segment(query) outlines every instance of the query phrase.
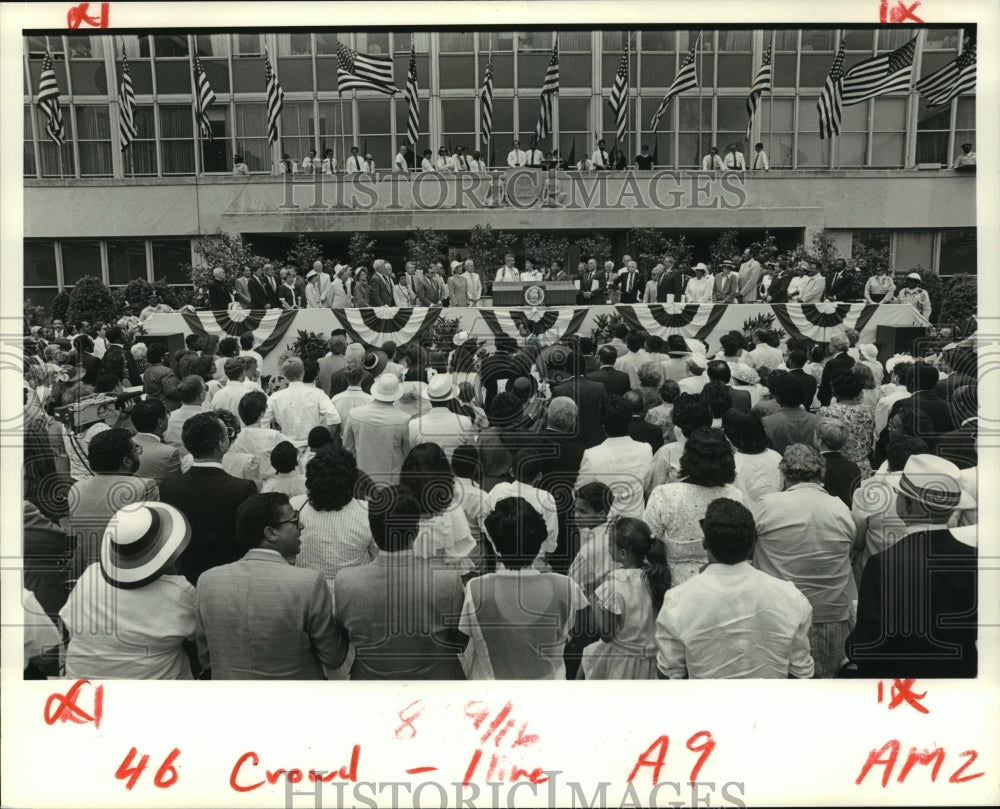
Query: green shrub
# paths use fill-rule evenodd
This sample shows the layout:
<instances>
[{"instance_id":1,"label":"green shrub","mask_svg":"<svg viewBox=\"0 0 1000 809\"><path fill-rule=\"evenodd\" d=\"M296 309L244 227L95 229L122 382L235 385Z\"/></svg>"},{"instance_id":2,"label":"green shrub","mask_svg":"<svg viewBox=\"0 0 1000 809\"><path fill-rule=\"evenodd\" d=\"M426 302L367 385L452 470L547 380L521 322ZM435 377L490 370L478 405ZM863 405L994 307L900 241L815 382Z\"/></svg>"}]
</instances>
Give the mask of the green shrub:
<instances>
[{"instance_id":1,"label":"green shrub","mask_svg":"<svg viewBox=\"0 0 1000 809\"><path fill-rule=\"evenodd\" d=\"M68 291L61 291L54 298L50 307L50 313L53 320L58 319L66 323L70 297Z\"/></svg>"},{"instance_id":2,"label":"green shrub","mask_svg":"<svg viewBox=\"0 0 1000 809\"><path fill-rule=\"evenodd\" d=\"M349 260L352 267L364 266L370 268L374 258L374 250L376 246L376 241L370 237L370 234L366 232L357 232L351 237L348 250Z\"/></svg>"},{"instance_id":3,"label":"green shrub","mask_svg":"<svg viewBox=\"0 0 1000 809\"><path fill-rule=\"evenodd\" d=\"M71 292L66 315L70 322L75 323L88 322L92 324L99 321L108 322L113 320L114 310L114 303L111 292L100 279L93 276L86 276L77 281Z\"/></svg>"},{"instance_id":4,"label":"green shrub","mask_svg":"<svg viewBox=\"0 0 1000 809\"><path fill-rule=\"evenodd\" d=\"M505 254L513 251L517 238L514 234L501 231L495 231L488 225L475 225L469 234L467 245L468 257L472 259L481 278L487 279L492 278L495 270L503 264ZM413 259L413 252L407 253ZM409 250L410 241L406 243Z\"/></svg>"}]
</instances>

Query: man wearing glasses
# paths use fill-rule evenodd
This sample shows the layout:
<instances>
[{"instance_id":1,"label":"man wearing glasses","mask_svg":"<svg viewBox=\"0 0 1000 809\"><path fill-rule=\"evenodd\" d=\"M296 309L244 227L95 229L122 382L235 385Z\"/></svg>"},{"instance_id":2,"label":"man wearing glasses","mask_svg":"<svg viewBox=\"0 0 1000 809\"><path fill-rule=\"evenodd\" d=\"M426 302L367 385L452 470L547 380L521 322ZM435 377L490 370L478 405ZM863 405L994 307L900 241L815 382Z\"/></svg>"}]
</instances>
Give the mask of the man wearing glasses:
<instances>
[{"instance_id":1,"label":"man wearing glasses","mask_svg":"<svg viewBox=\"0 0 1000 809\"><path fill-rule=\"evenodd\" d=\"M253 495L240 505L235 517L236 531L242 549L250 548L240 560L210 570L201 577L197 594L196 629L199 657L203 669L211 669L212 679L245 679L324 680L324 668L334 670L343 664L348 650L347 638L334 626L331 594L320 571L292 565L301 548L299 516L284 493L272 492Z\"/></svg>"}]
</instances>

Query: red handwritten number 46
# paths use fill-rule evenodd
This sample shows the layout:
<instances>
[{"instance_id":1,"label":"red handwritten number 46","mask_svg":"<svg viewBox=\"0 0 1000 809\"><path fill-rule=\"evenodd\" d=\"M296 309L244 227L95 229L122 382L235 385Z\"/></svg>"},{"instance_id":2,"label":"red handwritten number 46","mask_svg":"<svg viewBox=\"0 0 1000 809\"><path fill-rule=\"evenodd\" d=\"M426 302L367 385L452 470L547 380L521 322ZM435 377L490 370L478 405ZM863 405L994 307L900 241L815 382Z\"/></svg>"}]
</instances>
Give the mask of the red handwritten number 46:
<instances>
[{"instance_id":1,"label":"red handwritten number 46","mask_svg":"<svg viewBox=\"0 0 1000 809\"><path fill-rule=\"evenodd\" d=\"M138 751L133 746L114 774L117 779L126 781L126 790L132 790L149 763L149 755L143 754L137 764L132 765ZM173 763L181 751L175 747L165 759L154 775L153 782L156 787L163 789L170 787L177 782L179 775Z\"/></svg>"}]
</instances>

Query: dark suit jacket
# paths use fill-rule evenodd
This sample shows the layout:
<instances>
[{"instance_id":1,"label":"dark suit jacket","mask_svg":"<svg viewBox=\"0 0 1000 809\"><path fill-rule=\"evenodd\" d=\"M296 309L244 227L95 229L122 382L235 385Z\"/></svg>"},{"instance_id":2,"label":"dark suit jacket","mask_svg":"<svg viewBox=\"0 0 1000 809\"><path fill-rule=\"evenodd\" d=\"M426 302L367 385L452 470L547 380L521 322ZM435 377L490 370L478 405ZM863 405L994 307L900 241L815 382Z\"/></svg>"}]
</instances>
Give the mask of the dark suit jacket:
<instances>
[{"instance_id":1,"label":"dark suit jacket","mask_svg":"<svg viewBox=\"0 0 1000 809\"><path fill-rule=\"evenodd\" d=\"M184 514L191 526L191 541L179 560L180 571L194 586L204 571L217 566L234 562L241 558L247 549L237 542L235 531L235 518L238 505L258 491L253 482L232 476L219 468L194 466L186 473L165 479L160 484L160 500L176 507Z\"/></svg>"},{"instance_id":2,"label":"dark suit jacket","mask_svg":"<svg viewBox=\"0 0 1000 809\"><path fill-rule=\"evenodd\" d=\"M663 446L663 435L662 428L645 421L643 417L634 417L629 428L629 437L638 442L644 442L650 445L654 453Z\"/></svg>"},{"instance_id":3,"label":"dark suit jacket","mask_svg":"<svg viewBox=\"0 0 1000 809\"><path fill-rule=\"evenodd\" d=\"M605 387L608 394L613 395L624 395L631 387L631 383L627 373L616 370L609 366L604 366L586 376L586 378L600 383Z\"/></svg>"},{"instance_id":4,"label":"dark suit jacket","mask_svg":"<svg viewBox=\"0 0 1000 809\"><path fill-rule=\"evenodd\" d=\"M976 442L978 429L978 418L960 427L956 430L944 434L939 437L936 448L938 455L954 463L961 469L971 468L978 465L978 454Z\"/></svg>"},{"instance_id":5,"label":"dark suit jacket","mask_svg":"<svg viewBox=\"0 0 1000 809\"><path fill-rule=\"evenodd\" d=\"M537 450L541 476L538 487L552 494L556 503L558 526L557 550L545 558L557 572L567 572L576 548L569 546L568 539L570 532L570 517L574 509L574 490L585 447L579 437L545 429L535 436L532 448Z\"/></svg>"},{"instance_id":6,"label":"dark suit jacket","mask_svg":"<svg viewBox=\"0 0 1000 809\"><path fill-rule=\"evenodd\" d=\"M269 277L262 274L261 281L265 290L267 298L267 304L269 308L280 308L280 303L279 292L282 285L280 278L274 277ZM272 287L272 280L275 285Z\"/></svg>"},{"instance_id":7,"label":"dark suit jacket","mask_svg":"<svg viewBox=\"0 0 1000 809\"><path fill-rule=\"evenodd\" d=\"M977 673L977 550L956 540L947 529L911 533L887 550L867 560L860 584L857 623L846 643L846 655L857 664L859 676L870 678L910 678L975 677Z\"/></svg>"},{"instance_id":8,"label":"dark suit jacket","mask_svg":"<svg viewBox=\"0 0 1000 809\"><path fill-rule=\"evenodd\" d=\"M657 293L656 298L657 302L665 302L667 294L673 294L675 302L679 301L684 291L685 282L683 272L676 266L671 272L666 272L662 275L657 287Z\"/></svg>"},{"instance_id":9,"label":"dark suit jacket","mask_svg":"<svg viewBox=\"0 0 1000 809\"><path fill-rule=\"evenodd\" d=\"M577 434L585 448L590 448L604 441L605 435L601 421L602 409L608 397L608 392L604 385L593 379L578 376L569 379L565 382L552 388L552 397L565 396L576 402L578 409Z\"/></svg>"},{"instance_id":10,"label":"dark suit jacket","mask_svg":"<svg viewBox=\"0 0 1000 809\"><path fill-rule=\"evenodd\" d=\"M823 456L826 466L823 484L828 493L839 498L850 508L852 505L853 493L860 483L860 469L856 464L845 457L839 452L824 452Z\"/></svg>"},{"instance_id":11,"label":"dark suit jacket","mask_svg":"<svg viewBox=\"0 0 1000 809\"><path fill-rule=\"evenodd\" d=\"M802 383L805 388L806 394L804 401L805 410L811 410L813 399L816 393L818 383L813 375L800 369L793 369L788 373Z\"/></svg>"},{"instance_id":12,"label":"dark suit jacket","mask_svg":"<svg viewBox=\"0 0 1000 809\"><path fill-rule=\"evenodd\" d=\"M224 282L213 279L206 284L208 295L208 304L210 309L214 311L226 311L231 301L231 297L228 289Z\"/></svg>"},{"instance_id":13,"label":"dark suit jacket","mask_svg":"<svg viewBox=\"0 0 1000 809\"><path fill-rule=\"evenodd\" d=\"M768 292L771 299L770 303L788 303L788 290L792 276L790 273L785 272L773 276Z\"/></svg>"},{"instance_id":14,"label":"dark suit jacket","mask_svg":"<svg viewBox=\"0 0 1000 809\"><path fill-rule=\"evenodd\" d=\"M372 307L387 306L394 306L394 298L392 288L393 282L390 277L382 273L378 272L371 275L369 283L370 287L369 302Z\"/></svg>"},{"instance_id":15,"label":"dark suit jacket","mask_svg":"<svg viewBox=\"0 0 1000 809\"><path fill-rule=\"evenodd\" d=\"M142 378L139 372L134 359L130 351L126 350L120 345L112 344L107 349L102 359L102 366L110 372L118 374L124 385L136 386L142 384Z\"/></svg>"},{"instance_id":16,"label":"dark suit jacket","mask_svg":"<svg viewBox=\"0 0 1000 809\"><path fill-rule=\"evenodd\" d=\"M82 378L83 384L93 385L99 376L102 365L102 361L94 355L82 352L77 363L83 367L84 372Z\"/></svg>"},{"instance_id":17,"label":"dark suit jacket","mask_svg":"<svg viewBox=\"0 0 1000 809\"><path fill-rule=\"evenodd\" d=\"M819 401L822 406L828 406L832 398L832 380L834 376L844 370L848 370L855 364L855 360L844 351L829 360L824 367L817 395Z\"/></svg>"},{"instance_id":18,"label":"dark suit jacket","mask_svg":"<svg viewBox=\"0 0 1000 809\"><path fill-rule=\"evenodd\" d=\"M896 404L901 406L903 402L910 402L911 406L914 404L932 420L934 433L941 434L953 431L956 427L949 402L941 397L934 391L915 391L909 400L901 400ZM895 404L893 410L897 410Z\"/></svg>"},{"instance_id":19,"label":"dark suit jacket","mask_svg":"<svg viewBox=\"0 0 1000 809\"><path fill-rule=\"evenodd\" d=\"M626 272L616 277L612 284L613 287L620 290L620 302L624 304L630 304L638 302L641 298L645 287L645 280L642 273L636 273L633 282L631 291L628 288L628 283L629 273Z\"/></svg>"},{"instance_id":20,"label":"dark suit jacket","mask_svg":"<svg viewBox=\"0 0 1000 809\"><path fill-rule=\"evenodd\" d=\"M581 282L580 291L577 295L577 305L603 304L607 302L607 293L604 273L600 270L595 273L584 273L580 280ZM599 286L597 290L591 290L595 276ZM583 296L583 292L591 292L591 296L587 298Z\"/></svg>"},{"instance_id":21,"label":"dark suit jacket","mask_svg":"<svg viewBox=\"0 0 1000 809\"><path fill-rule=\"evenodd\" d=\"M750 412L752 408L752 400L749 392L741 389L730 386L730 390L732 402L732 407L746 412Z\"/></svg>"},{"instance_id":22,"label":"dark suit jacket","mask_svg":"<svg viewBox=\"0 0 1000 809\"><path fill-rule=\"evenodd\" d=\"M250 305L251 309L266 309L270 306L269 299L269 289L265 287L264 282L260 276L252 276L248 281L248 288L250 296Z\"/></svg>"},{"instance_id":23,"label":"dark suit jacket","mask_svg":"<svg viewBox=\"0 0 1000 809\"><path fill-rule=\"evenodd\" d=\"M348 389L348 384L346 377L346 366L336 372L330 377L329 394L331 397ZM374 378L368 371L363 371L362 379L360 384L363 392L370 393Z\"/></svg>"},{"instance_id":24,"label":"dark suit jacket","mask_svg":"<svg viewBox=\"0 0 1000 809\"><path fill-rule=\"evenodd\" d=\"M482 360L480 368L480 380L484 390L486 410L489 416L492 401L497 396L499 380L512 380L518 377L530 375L532 363L531 358L522 352L511 354L496 352L487 356Z\"/></svg>"}]
</instances>

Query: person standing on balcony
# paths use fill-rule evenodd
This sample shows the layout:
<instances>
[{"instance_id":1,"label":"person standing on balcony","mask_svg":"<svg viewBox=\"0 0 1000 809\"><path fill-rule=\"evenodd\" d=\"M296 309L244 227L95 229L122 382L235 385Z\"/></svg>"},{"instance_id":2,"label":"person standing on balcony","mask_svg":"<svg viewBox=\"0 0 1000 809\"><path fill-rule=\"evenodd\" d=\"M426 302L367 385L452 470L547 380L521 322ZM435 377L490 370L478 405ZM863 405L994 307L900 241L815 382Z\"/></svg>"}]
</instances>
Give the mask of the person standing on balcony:
<instances>
[{"instance_id":1,"label":"person standing on balcony","mask_svg":"<svg viewBox=\"0 0 1000 809\"><path fill-rule=\"evenodd\" d=\"M368 164L361 155L358 146L351 146L351 155L346 162L345 171L348 173L364 173L368 171Z\"/></svg>"},{"instance_id":2,"label":"person standing on balcony","mask_svg":"<svg viewBox=\"0 0 1000 809\"><path fill-rule=\"evenodd\" d=\"M412 154L407 145L405 143L401 144L395 158L394 165L396 172L409 173L412 167Z\"/></svg>"},{"instance_id":3,"label":"person standing on balcony","mask_svg":"<svg viewBox=\"0 0 1000 809\"><path fill-rule=\"evenodd\" d=\"M233 176L247 176L250 174L250 170L244 161L242 155L234 155L234 159Z\"/></svg>"},{"instance_id":4,"label":"person standing on balcony","mask_svg":"<svg viewBox=\"0 0 1000 809\"><path fill-rule=\"evenodd\" d=\"M482 158L482 154L478 151L474 151L471 159L468 164L469 168L468 170L474 172L487 172L487 164Z\"/></svg>"},{"instance_id":5,"label":"person standing on balcony","mask_svg":"<svg viewBox=\"0 0 1000 809\"><path fill-rule=\"evenodd\" d=\"M482 280L475 268L473 259L467 259L464 263L464 276L467 286L468 305L474 307L479 307L483 293L483 289Z\"/></svg>"},{"instance_id":6,"label":"person standing on balcony","mask_svg":"<svg viewBox=\"0 0 1000 809\"><path fill-rule=\"evenodd\" d=\"M720 267L714 278L714 301L718 303L734 303L737 290L737 279L733 272L733 262L727 259L721 262Z\"/></svg>"},{"instance_id":7,"label":"person standing on balcony","mask_svg":"<svg viewBox=\"0 0 1000 809\"><path fill-rule=\"evenodd\" d=\"M433 152L429 149L424 149L423 155L420 166L421 172L430 172L434 171L433 158Z\"/></svg>"},{"instance_id":8,"label":"person standing on balcony","mask_svg":"<svg viewBox=\"0 0 1000 809\"><path fill-rule=\"evenodd\" d=\"M712 146L710 149L709 154L702 159L702 170L721 171L726 169L721 158L718 153L718 147Z\"/></svg>"},{"instance_id":9,"label":"person standing on balcony","mask_svg":"<svg viewBox=\"0 0 1000 809\"><path fill-rule=\"evenodd\" d=\"M324 174L332 174L337 171L338 165L332 148L327 148L324 152L324 157L321 166L321 172Z\"/></svg>"},{"instance_id":10,"label":"person standing on balcony","mask_svg":"<svg viewBox=\"0 0 1000 809\"><path fill-rule=\"evenodd\" d=\"M864 303L869 304L892 303L896 288L887 266L881 265L876 269L876 273L869 278L864 287Z\"/></svg>"},{"instance_id":11,"label":"person standing on balcony","mask_svg":"<svg viewBox=\"0 0 1000 809\"><path fill-rule=\"evenodd\" d=\"M763 143L759 142L754 146L755 151L751 165L751 169L756 171L761 170L766 172L770 170L769 159L767 154L763 147Z\"/></svg>"},{"instance_id":12,"label":"person standing on balcony","mask_svg":"<svg viewBox=\"0 0 1000 809\"><path fill-rule=\"evenodd\" d=\"M526 154L526 161L525 165L530 168L540 168L542 165L544 157L542 151L537 148L537 144L533 142Z\"/></svg>"},{"instance_id":13,"label":"person standing on balcony","mask_svg":"<svg viewBox=\"0 0 1000 809\"><path fill-rule=\"evenodd\" d=\"M527 161L527 156L525 152L519 148L519 141L515 138L512 142L512 148L507 157L507 165L512 168L516 168L525 165Z\"/></svg>"},{"instance_id":14,"label":"person standing on balcony","mask_svg":"<svg viewBox=\"0 0 1000 809\"><path fill-rule=\"evenodd\" d=\"M806 277L800 288L798 302L803 303L817 303L821 301L825 290L825 281L820 271L820 266L818 260L812 259L807 262L800 262L800 268L804 269L806 273Z\"/></svg>"},{"instance_id":15,"label":"person standing on balcony","mask_svg":"<svg viewBox=\"0 0 1000 809\"><path fill-rule=\"evenodd\" d=\"M724 165L726 170L737 171L746 171L746 161L743 153L738 150L736 143L731 143L724 160Z\"/></svg>"},{"instance_id":16,"label":"person standing on balcony","mask_svg":"<svg viewBox=\"0 0 1000 809\"><path fill-rule=\"evenodd\" d=\"M591 161L594 169L603 170L610 169L611 165L610 156L606 149L606 141L602 139L597 144L598 148L594 151L591 157Z\"/></svg>"},{"instance_id":17,"label":"person standing on balcony","mask_svg":"<svg viewBox=\"0 0 1000 809\"><path fill-rule=\"evenodd\" d=\"M654 166L654 160L653 156L649 154L649 148L648 144L642 144L641 154L637 155L635 159L636 169L646 171L651 170Z\"/></svg>"},{"instance_id":18,"label":"person standing on balcony","mask_svg":"<svg viewBox=\"0 0 1000 809\"><path fill-rule=\"evenodd\" d=\"M434 171L441 173L450 173L455 171L455 164L451 155L450 155L446 146L441 146L439 150L438 156L434 164Z\"/></svg>"},{"instance_id":19,"label":"person standing on balcony","mask_svg":"<svg viewBox=\"0 0 1000 809\"><path fill-rule=\"evenodd\" d=\"M972 143L963 143L961 146L962 153L957 157L953 166L955 171L975 172L976 168L976 155L973 149Z\"/></svg>"},{"instance_id":20,"label":"person standing on balcony","mask_svg":"<svg viewBox=\"0 0 1000 809\"><path fill-rule=\"evenodd\" d=\"M311 174L315 173L319 170L320 165L317 159L317 154L315 149L309 149L307 157L303 158L301 165L301 173L306 174Z\"/></svg>"},{"instance_id":21,"label":"person standing on balcony","mask_svg":"<svg viewBox=\"0 0 1000 809\"><path fill-rule=\"evenodd\" d=\"M707 275L707 266L703 263L699 262L694 266L695 276L688 281L684 292L687 302L692 303L711 303L713 298L713 279Z\"/></svg>"}]
</instances>

